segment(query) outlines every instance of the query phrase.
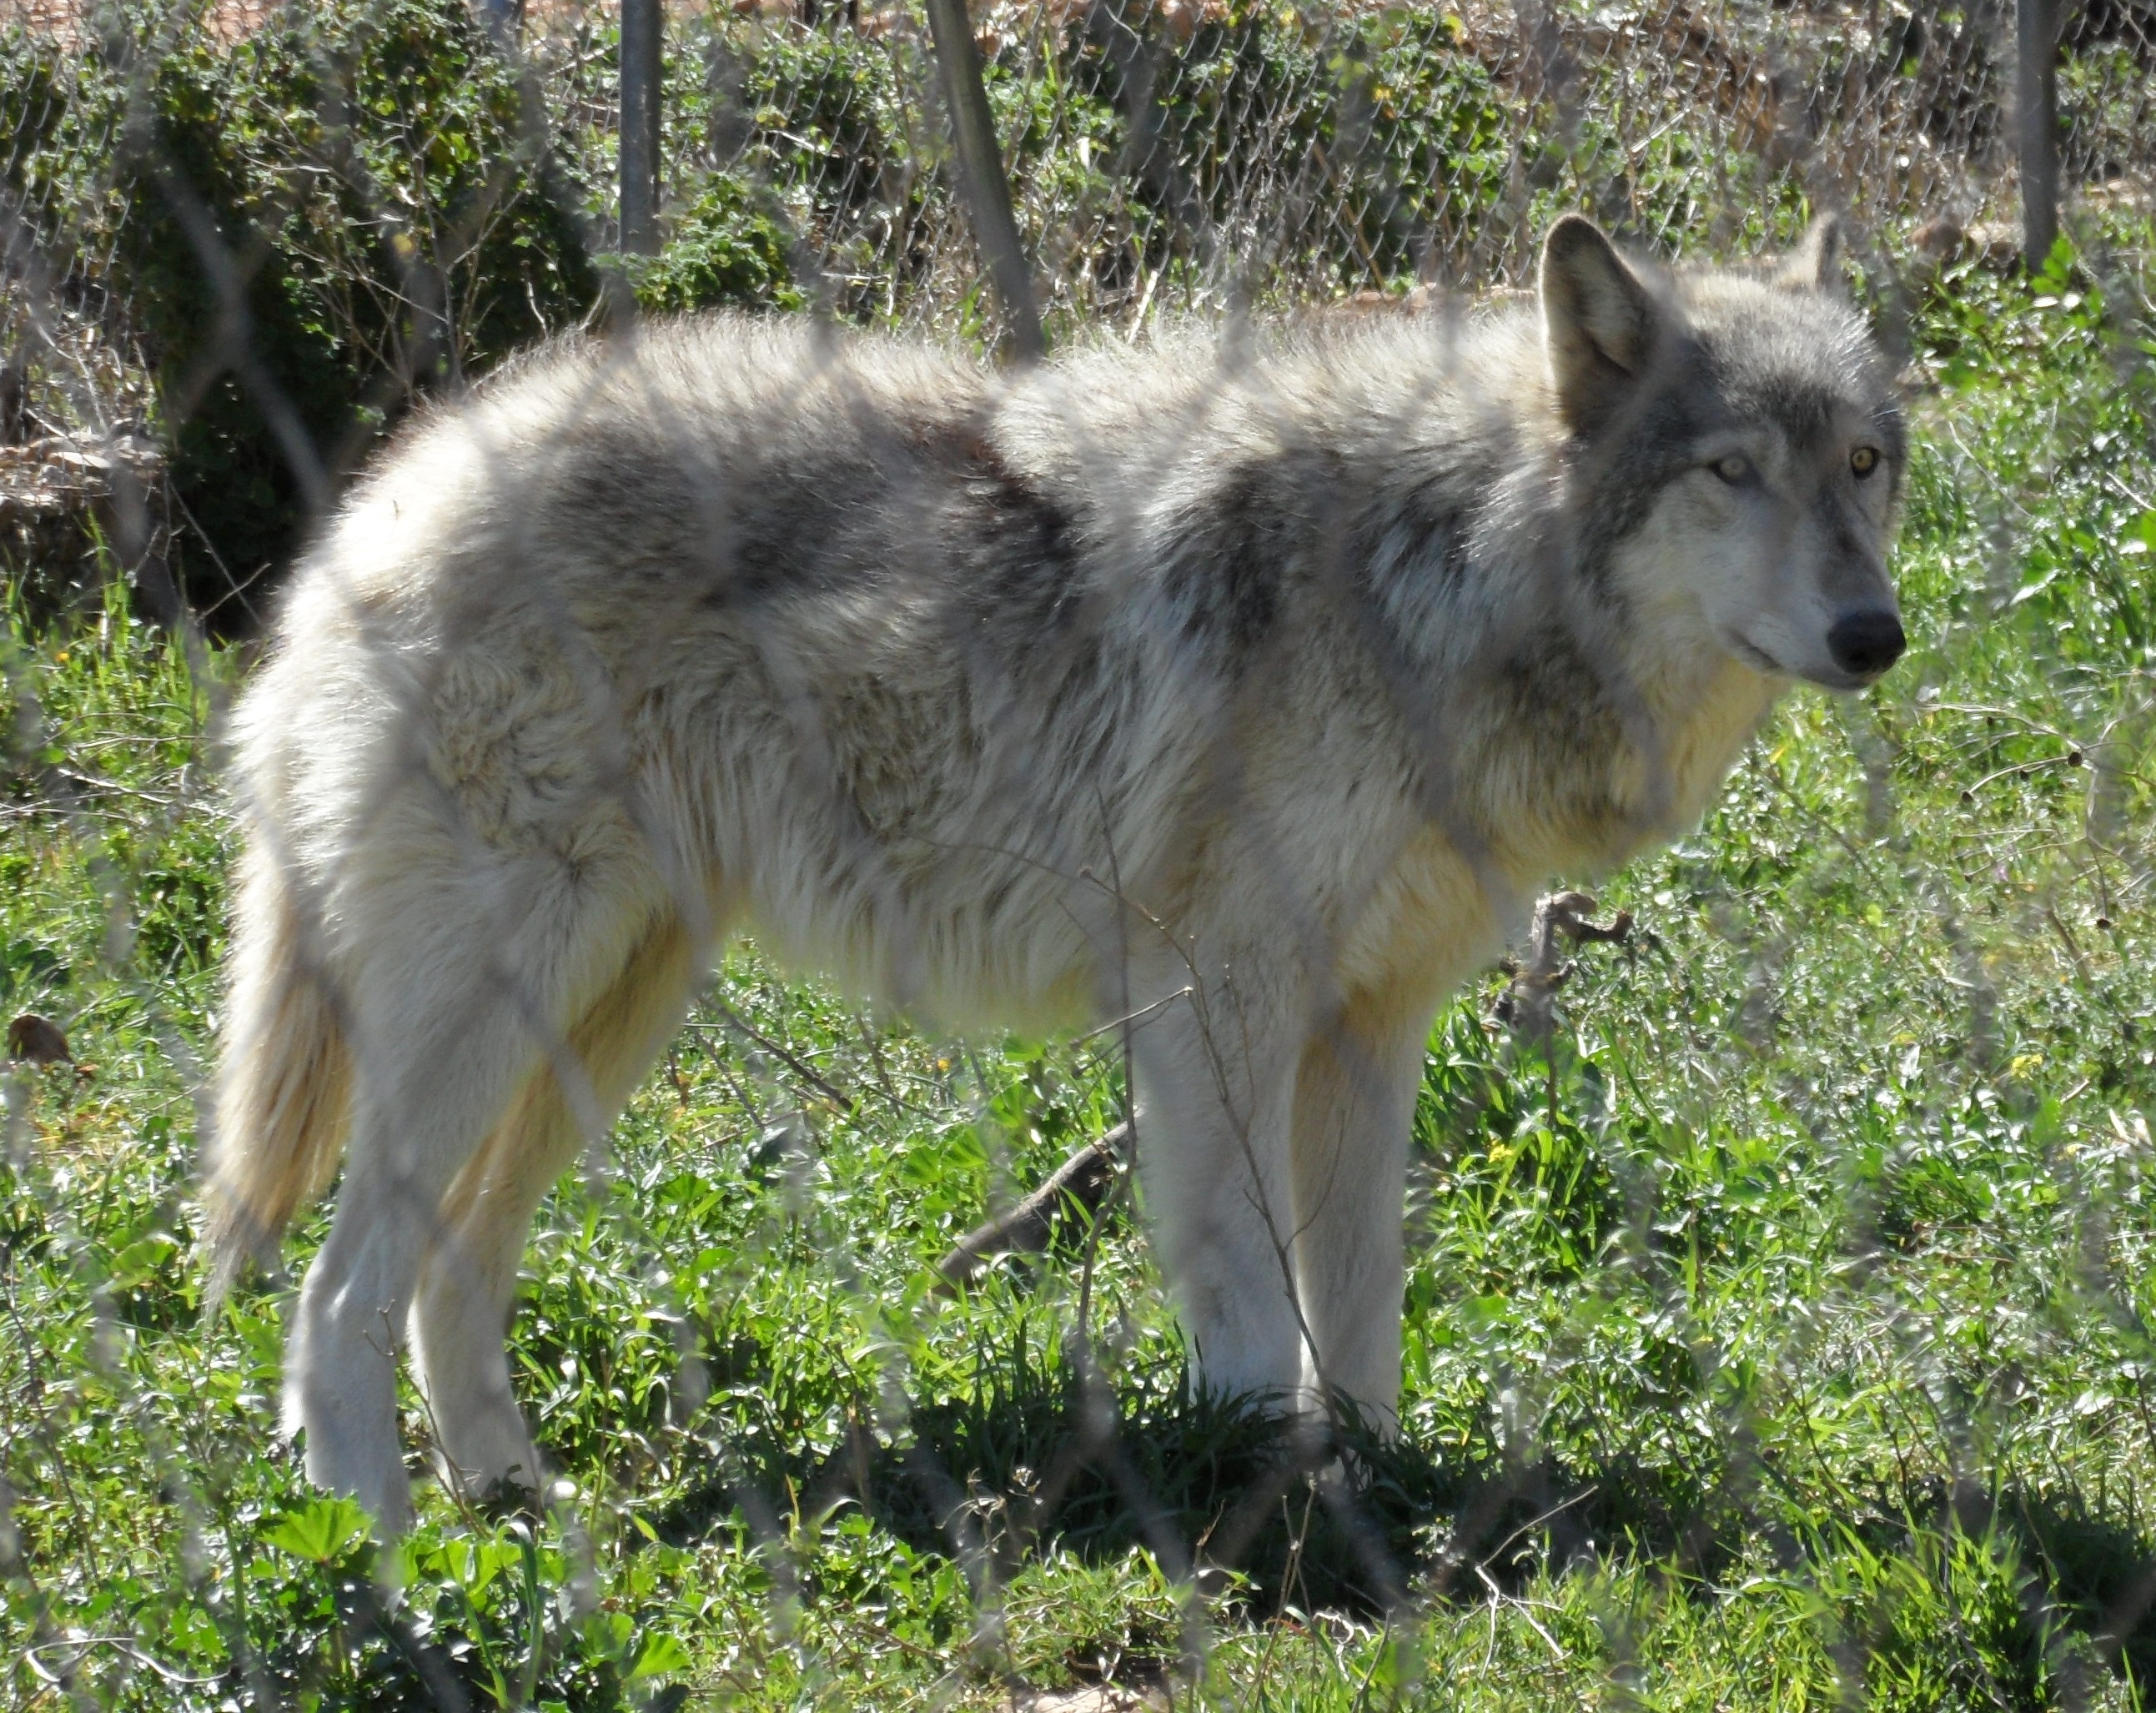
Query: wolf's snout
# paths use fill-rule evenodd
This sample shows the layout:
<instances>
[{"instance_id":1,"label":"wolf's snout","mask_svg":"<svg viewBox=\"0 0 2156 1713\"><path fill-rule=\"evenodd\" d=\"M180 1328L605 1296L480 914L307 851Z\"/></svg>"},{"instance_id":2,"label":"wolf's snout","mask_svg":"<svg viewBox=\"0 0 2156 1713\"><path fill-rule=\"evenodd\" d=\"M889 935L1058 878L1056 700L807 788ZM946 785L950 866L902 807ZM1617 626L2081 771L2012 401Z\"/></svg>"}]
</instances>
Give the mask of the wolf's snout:
<instances>
[{"instance_id":1,"label":"wolf's snout","mask_svg":"<svg viewBox=\"0 0 2156 1713\"><path fill-rule=\"evenodd\" d=\"M1835 665L1853 675L1869 679L1885 672L1904 652L1907 639L1897 614L1888 609L1866 609L1846 614L1833 623L1826 639Z\"/></svg>"}]
</instances>

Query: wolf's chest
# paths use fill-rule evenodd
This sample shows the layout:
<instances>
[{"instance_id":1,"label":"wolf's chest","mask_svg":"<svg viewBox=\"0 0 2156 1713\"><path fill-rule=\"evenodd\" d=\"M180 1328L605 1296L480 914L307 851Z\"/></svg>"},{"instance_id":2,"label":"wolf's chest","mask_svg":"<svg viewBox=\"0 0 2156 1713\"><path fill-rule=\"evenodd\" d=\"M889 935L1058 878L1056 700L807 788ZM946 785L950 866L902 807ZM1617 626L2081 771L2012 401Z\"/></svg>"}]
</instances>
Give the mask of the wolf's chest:
<instances>
[{"instance_id":1,"label":"wolf's chest","mask_svg":"<svg viewBox=\"0 0 2156 1713\"><path fill-rule=\"evenodd\" d=\"M1432 1007L1476 969L1502 951L1507 924L1524 895L1517 881L1485 854L1481 863L1470 859L1440 829L1427 825L1413 835L1376 889L1368 907L1345 937L1337 978L1348 993L1392 992Z\"/></svg>"}]
</instances>

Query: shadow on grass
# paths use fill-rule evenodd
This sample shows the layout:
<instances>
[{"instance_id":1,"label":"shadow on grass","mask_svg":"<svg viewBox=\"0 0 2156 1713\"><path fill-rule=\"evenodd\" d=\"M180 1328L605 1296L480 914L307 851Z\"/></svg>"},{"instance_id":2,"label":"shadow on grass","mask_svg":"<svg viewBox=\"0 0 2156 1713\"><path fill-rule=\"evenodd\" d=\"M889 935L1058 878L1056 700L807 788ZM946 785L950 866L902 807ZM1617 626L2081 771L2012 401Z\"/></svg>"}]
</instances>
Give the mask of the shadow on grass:
<instances>
[{"instance_id":1,"label":"shadow on grass","mask_svg":"<svg viewBox=\"0 0 2156 1713\"><path fill-rule=\"evenodd\" d=\"M1184 1377L1156 1392L1090 1398L1070 1372L1050 1371L963 1398L916 1401L907 1439L893 1441L858 1427L846 1444L812 1466L752 1457L745 1478L777 1490L789 1475L809 1516L850 1500L916 1551L998 1561L1004 1574L1052 1545L1098 1562L1144 1546L1169 1574L1235 1579L1237 1601L1255 1618L1289 1608L1374 1617L1416 1598L1472 1603L1518 1591L1538 1572L1613 1561L1655 1564L1676 1572L1672 1585L1706 1590L1763 1538L1790 1575L1816 1588L1837 1580L1815 1575L1828 1529L1808 1548L1760 1501L1761 1486L1733 1456L1702 1480L1698 1472L1613 1460L1585 1468L1551 1455L1519 1464L1382 1438L1353 1418L1314 1439L1254 1402L1194 1393ZM2027 1574L2017 1612L2004 1613L1997 1650L2041 1671L2051 1631L2076 1632L2104 1664L2156 1682L2156 1541L2072 1494L2017 1485L1987 1499L1930 1483L1902 1493L1881 1492L1834 1521L1881 1560L1948 1562L1953 1541L2004 1541ZM736 1487L716 1474L655 1521L662 1539L689 1541L736 1512Z\"/></svg>"}]
</instances>

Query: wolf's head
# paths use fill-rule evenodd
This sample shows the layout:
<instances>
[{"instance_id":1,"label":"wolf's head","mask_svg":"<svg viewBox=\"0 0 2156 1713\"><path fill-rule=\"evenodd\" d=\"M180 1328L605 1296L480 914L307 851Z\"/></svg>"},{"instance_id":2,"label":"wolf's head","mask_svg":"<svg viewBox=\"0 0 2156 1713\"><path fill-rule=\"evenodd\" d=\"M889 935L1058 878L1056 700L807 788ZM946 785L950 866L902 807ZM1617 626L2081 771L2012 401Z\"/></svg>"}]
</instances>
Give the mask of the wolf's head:
<instances>
[{"instance_id":1,"label":"wolf's head","mask_svg":"<svg viewBox=\"0 0 2156 1713\"><path fill-rule=\"evenodd\" d=\"M1838 229L1830 220L1816 224L1801 248L1771 270L1665 273L1626 260L1589 220L1568 216L1548 233L1541 263L1541 295L1550 377L1564 435L1574 537L1583 569L1652 627L1663 649L1716 649L1763 673L1800 677L1839 690L1873 682L1902 652L1905 639L1886 562L1906 455L1901 411L1873 339L1841 288Z\"/></svg>"}]
</instances>

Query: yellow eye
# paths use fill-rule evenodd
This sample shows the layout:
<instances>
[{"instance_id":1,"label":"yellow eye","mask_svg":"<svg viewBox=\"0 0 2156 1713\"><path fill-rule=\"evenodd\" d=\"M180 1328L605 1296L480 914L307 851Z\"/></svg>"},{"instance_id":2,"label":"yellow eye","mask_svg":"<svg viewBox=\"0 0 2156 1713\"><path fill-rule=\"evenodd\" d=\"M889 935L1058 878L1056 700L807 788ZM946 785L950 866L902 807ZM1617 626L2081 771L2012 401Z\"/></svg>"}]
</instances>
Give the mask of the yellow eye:
<instances>
[{"instance_id":1,"label":"yellow eye","mask_svg":"<svg viewBox=\"0 0 2156 1713\"><path fill-rule=\"evenodd\" d=\"M1753 465L1749 459L1742 454L1733 454L1717 459L1712 467L1715 474L1726 483L1734 485L1742 484L1752 479L1754 474Z\"/></svg>"},{"instance_id":2,"label":"yellow eye","mask_svg":"<svg viewBox=\"0 0 2156 1713\"><path fill-rule=\"evenodd\" d=\"M1876 449L1867 446L1861 446L1852 452L1850 461L1851 471L1857 479L1862 480L1871 474L1878 464L1880 455Z\"/></svg>"}]
</instances>

